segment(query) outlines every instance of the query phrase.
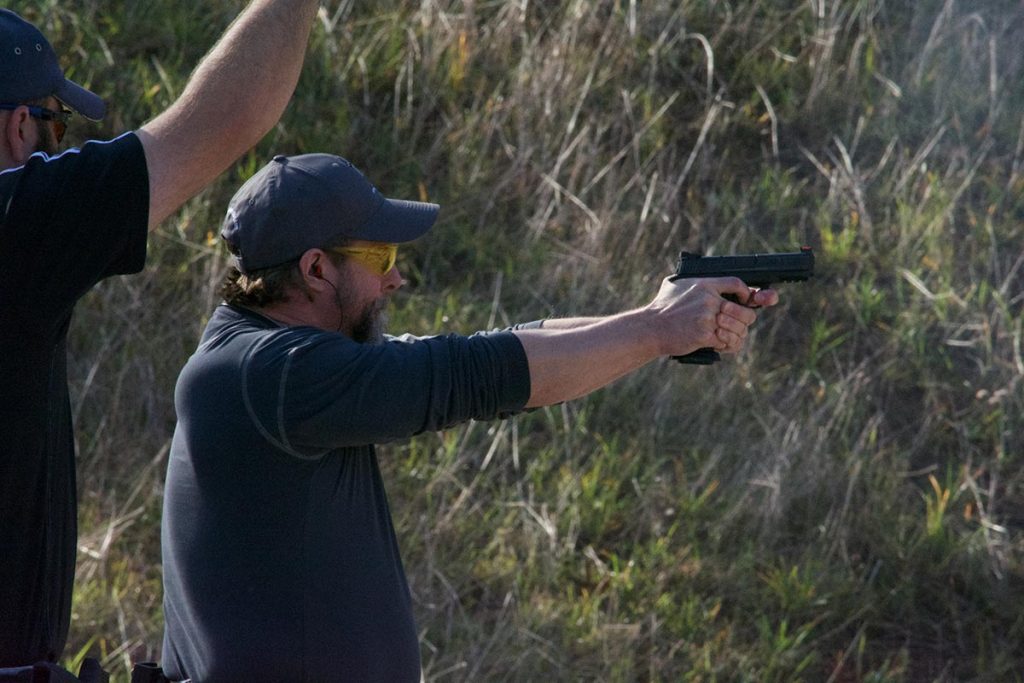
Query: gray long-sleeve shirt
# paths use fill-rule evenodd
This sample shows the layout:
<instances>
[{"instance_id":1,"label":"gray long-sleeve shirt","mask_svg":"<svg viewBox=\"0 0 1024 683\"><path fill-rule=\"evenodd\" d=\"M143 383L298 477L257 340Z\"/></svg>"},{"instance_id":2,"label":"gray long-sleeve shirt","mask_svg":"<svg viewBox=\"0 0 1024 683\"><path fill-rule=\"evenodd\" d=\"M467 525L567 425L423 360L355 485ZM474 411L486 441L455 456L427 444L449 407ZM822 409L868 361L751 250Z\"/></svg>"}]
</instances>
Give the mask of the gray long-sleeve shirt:
<instances>
[{"instance_id":1,"label":"gray long-sleeve shirt","mask_svg":"<svg viewBox=\"0 0 1024 683\"><path fill-rule=\"evenodd\" d=\"M216 309L197 350L180 374L175 396L178 417L167 474L162 535L165 598L164 670L172 677L200 680L419 681L419 650L408 588L373 445L474 419L490 419L523 409L530 390L527 360L519 340L508 331L484 335L391 339L379 345L357 344L343 335L306 327L283 327L253 312L225 305Z\"/></svg>"}]
</instances>

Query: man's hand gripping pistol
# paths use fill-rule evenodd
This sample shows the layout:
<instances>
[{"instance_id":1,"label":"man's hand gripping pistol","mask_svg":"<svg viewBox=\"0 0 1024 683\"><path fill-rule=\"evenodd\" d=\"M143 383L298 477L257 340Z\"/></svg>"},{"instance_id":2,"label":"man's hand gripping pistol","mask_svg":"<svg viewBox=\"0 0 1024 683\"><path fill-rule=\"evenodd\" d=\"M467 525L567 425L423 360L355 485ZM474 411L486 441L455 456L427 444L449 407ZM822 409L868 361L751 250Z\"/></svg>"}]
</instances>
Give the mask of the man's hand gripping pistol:
<instances>
[{"instance_id":1,"label":"man's hand gripping pistol","mask_svg":"<svg viewBox=\"0 0 1024 683\"><path fill-rule=\"evenodd\" d=\"M814 274L814 256L811 247L802 247L799 252L721 256L702 256L685 251L681 252L675 275L670 279L721 277L737 277L750 287L765 288L780 282L804 282ZM720 360L720 353L710 348L703 348L683 356L672 356L681 363L708 365ZM726 295L731 301L737 301L733 295Z\"/></svg>"}]
</instances>

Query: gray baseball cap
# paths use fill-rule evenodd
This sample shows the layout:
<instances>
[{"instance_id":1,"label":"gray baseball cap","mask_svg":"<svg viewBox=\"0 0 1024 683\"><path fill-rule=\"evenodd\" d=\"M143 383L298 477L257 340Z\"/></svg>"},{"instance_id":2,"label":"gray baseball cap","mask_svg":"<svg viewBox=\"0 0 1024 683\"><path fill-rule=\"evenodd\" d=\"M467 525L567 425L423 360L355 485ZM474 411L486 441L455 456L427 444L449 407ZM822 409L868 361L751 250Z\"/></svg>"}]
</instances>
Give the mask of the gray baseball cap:
<instances>
[{"instance_id":1,"label":"gray baseball cap","mask_svg":"<svg viewBox=\"0 0 1024 683\"><path fill-rule=\"evenodd\" d=\"M319 153L294 156L279 155L247 181L236 193L230 202L221 233L241 272L246 273L281 264L296 259L309 249L327 247L345 240L362 240L386 243L407 243L426 233L435 222L439 209L437 204L390 199L383 196L355 166L340 156Z\"/></svg>"},{"instance_id":2,"label":"gray baseball cap","mask_svg":"<svg viewBox=\"0 0 1024 683\"><path fill-rule=\"evenodd\" d=\"M106 114L106 105L100 97L66 78L51 45L37 28L10 10L0 8L0 104L19 104L53 95L66 105L86 118L99 121Z\"/></svg>"}]
</instances>

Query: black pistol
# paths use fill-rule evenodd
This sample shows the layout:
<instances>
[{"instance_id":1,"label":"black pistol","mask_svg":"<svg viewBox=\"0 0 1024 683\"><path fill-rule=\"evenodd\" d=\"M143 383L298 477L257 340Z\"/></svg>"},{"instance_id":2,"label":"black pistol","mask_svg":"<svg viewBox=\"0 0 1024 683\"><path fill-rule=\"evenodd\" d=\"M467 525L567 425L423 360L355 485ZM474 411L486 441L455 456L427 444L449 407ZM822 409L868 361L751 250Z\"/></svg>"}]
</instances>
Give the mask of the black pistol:
<instances>
[{"instance_id":1,"label":"black pistol","mask_svg":"<svg viewBox=\"0 0 1024 683\"><path fill-rule=\"evenodd\" d=\"M798 252L719 256L703 256L685 251L681 252L675 274L670 279L721 277L731 276L739 278L750 287L766 288L778 282L804 282L814 274L814 255L811 247L804 246ZM708 365L720 360L720 354L712 348L703 348L683 356L672 356L681 363ZM724 295L731 300L737 300L731 295Z\"/></svg>"}]
</instances>

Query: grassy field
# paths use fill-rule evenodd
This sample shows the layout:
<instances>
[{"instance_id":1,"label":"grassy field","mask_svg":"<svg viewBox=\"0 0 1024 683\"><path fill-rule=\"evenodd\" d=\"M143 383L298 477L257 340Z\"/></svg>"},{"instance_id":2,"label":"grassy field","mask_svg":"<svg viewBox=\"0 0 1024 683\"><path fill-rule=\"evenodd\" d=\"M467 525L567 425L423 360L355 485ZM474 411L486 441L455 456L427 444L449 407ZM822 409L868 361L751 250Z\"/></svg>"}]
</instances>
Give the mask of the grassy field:
<instances>
[{"instance_id":1,"label":"grassy field","mask_svg":"<svg viewBox=\"0 0 1024 683\"><path fill-rule=\"evenodd\" d=\"M590 397L499 423L474 424L382 449L381 456L415 603L427 681L1024 681L1024 101L1024 7L1017 0L583 1L475 0L324 2L299 88L282 122L249 156L154 234L144 274L106 282L81 302L74 322L70 370L78 439L81 539L69 661L97 655L124 681L131 661L159 659L161 633L159 527L162 480L173 425L172 385L214 304L227 259L213 237L234 188L275 153L334 151L354 161L388 194L437 201L444 207L435 231L401 255L410 284L393 304L393 331L473 331L546 316L608 312L646 303L683 248L717 254L815 247L819 274L809 284L784 286L782 305L762 315L746 352L709 369L661 361ZM243 4L235 1L14 0L9 6L38 22L67 60L69 74L109 98L113 112L102 125L75 123L69 138L104 137L142 124L179 94L190 71Z\"/></svg>"}]
</instances>

